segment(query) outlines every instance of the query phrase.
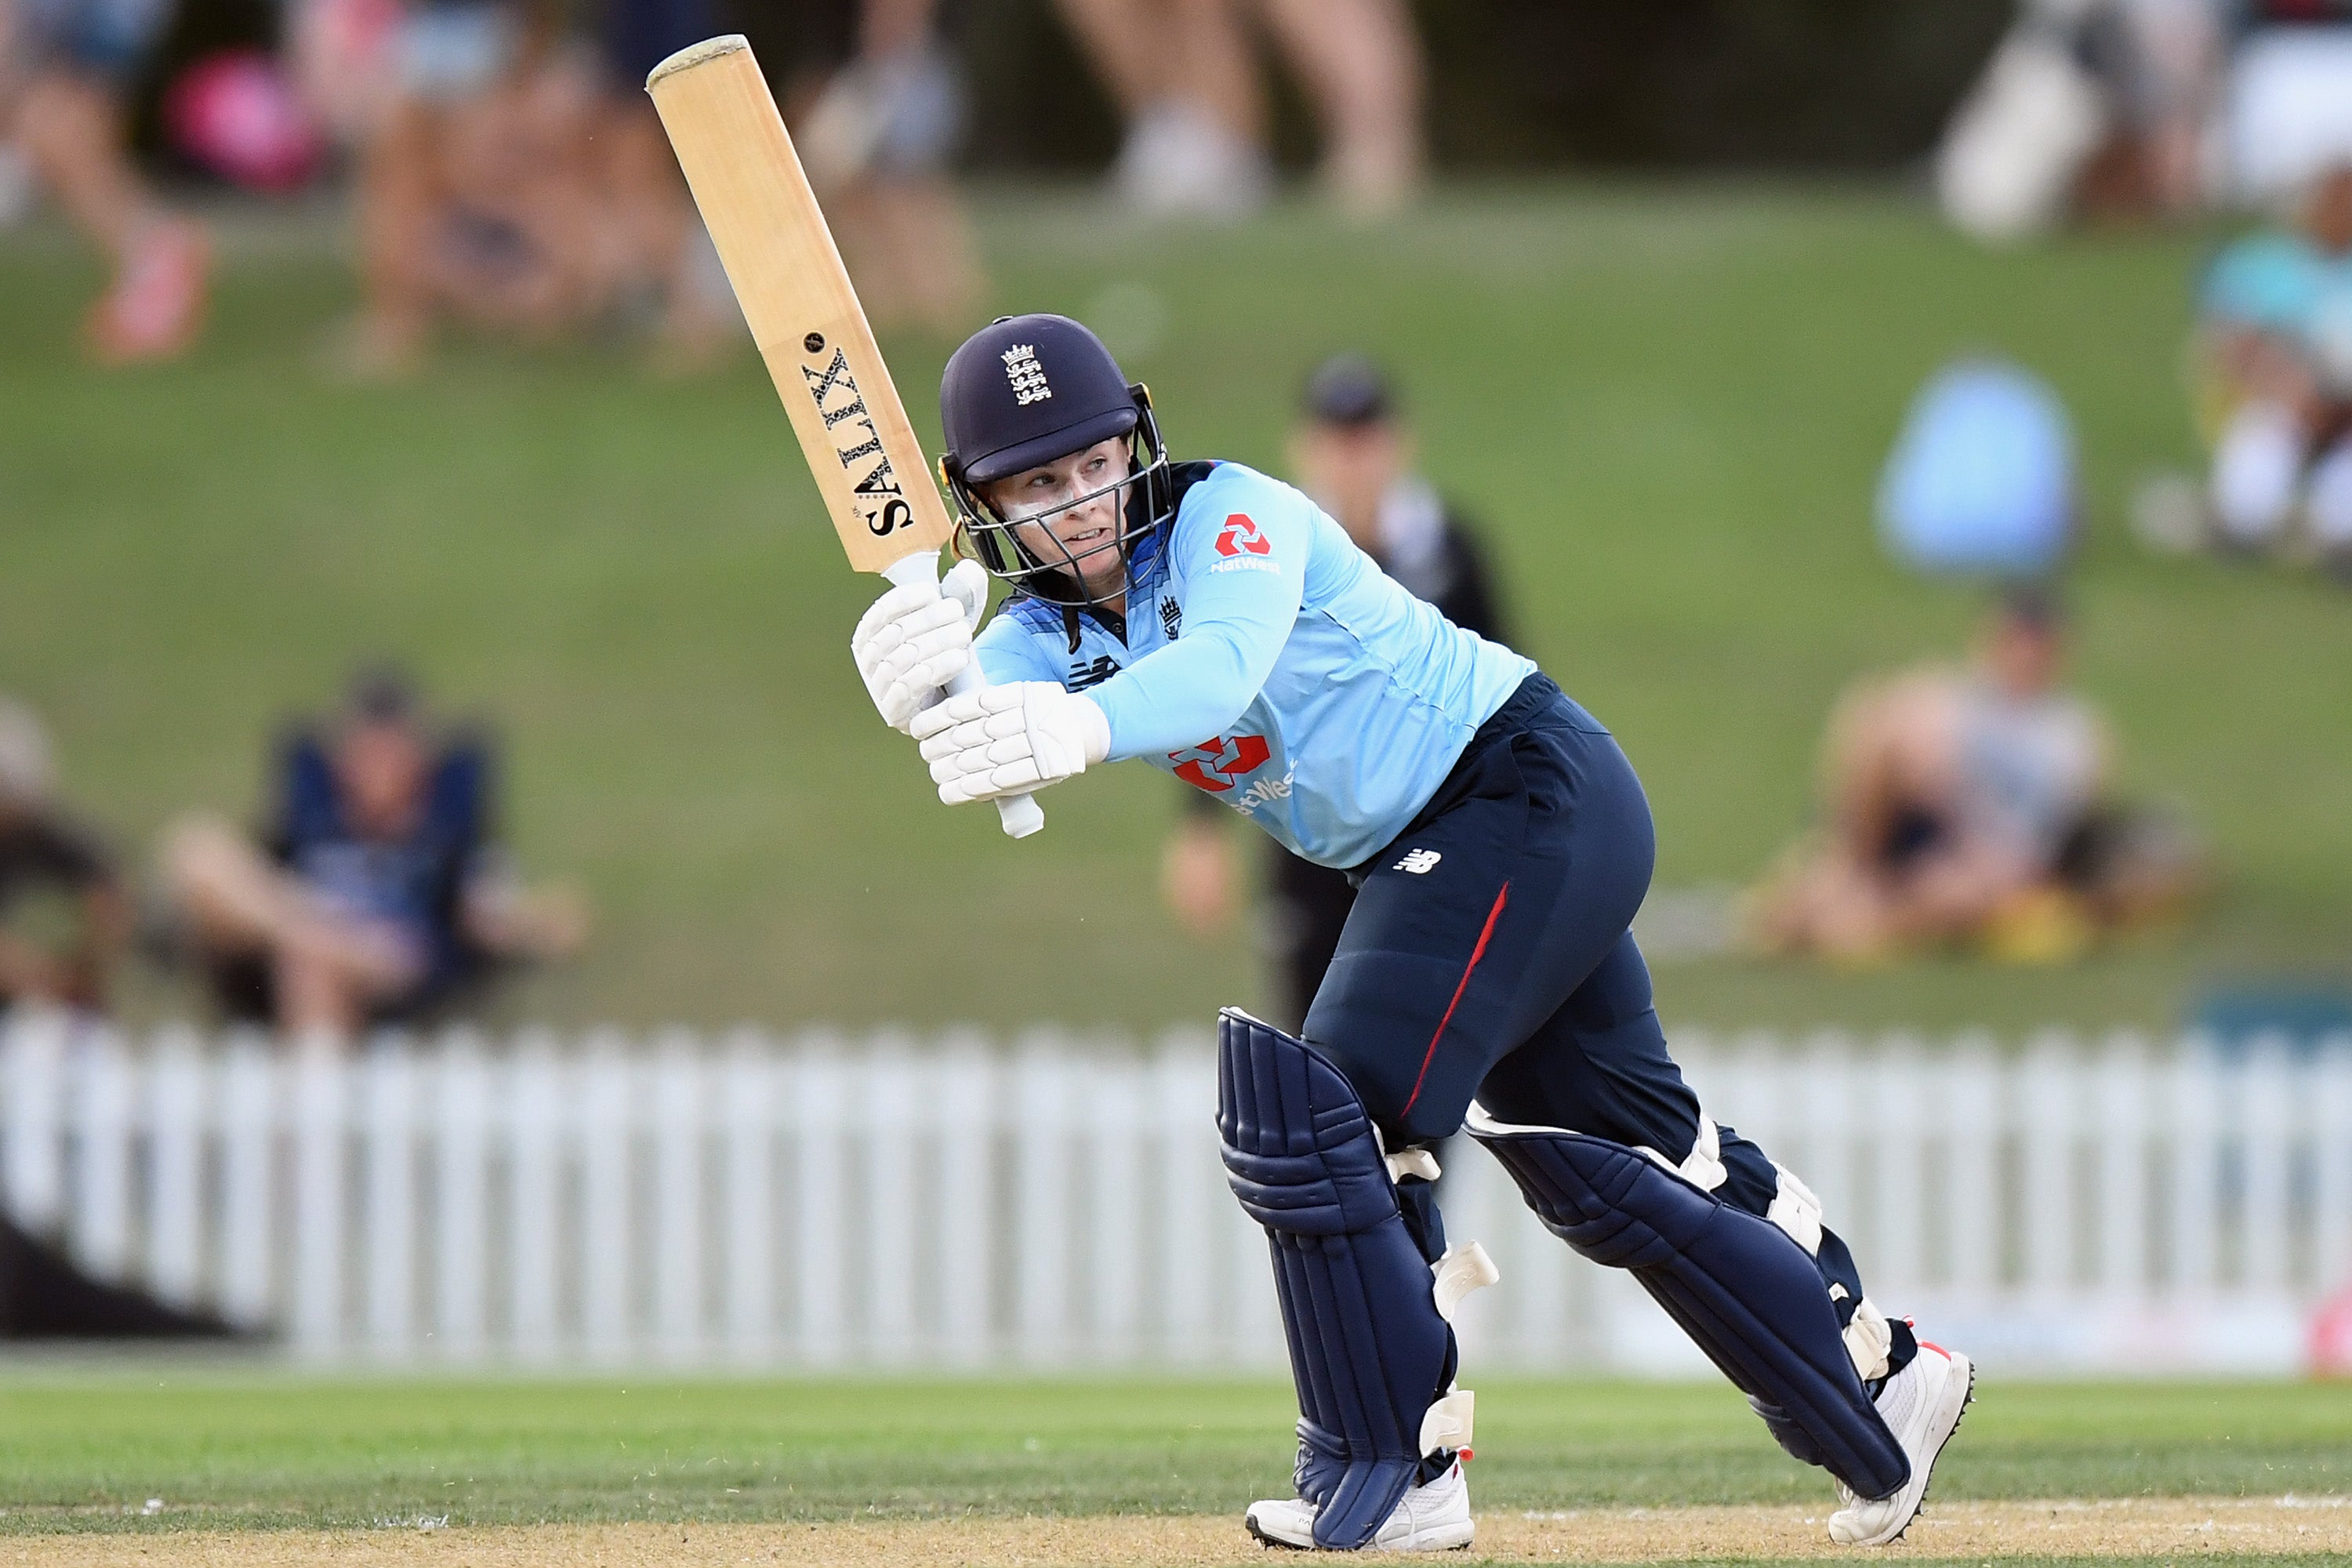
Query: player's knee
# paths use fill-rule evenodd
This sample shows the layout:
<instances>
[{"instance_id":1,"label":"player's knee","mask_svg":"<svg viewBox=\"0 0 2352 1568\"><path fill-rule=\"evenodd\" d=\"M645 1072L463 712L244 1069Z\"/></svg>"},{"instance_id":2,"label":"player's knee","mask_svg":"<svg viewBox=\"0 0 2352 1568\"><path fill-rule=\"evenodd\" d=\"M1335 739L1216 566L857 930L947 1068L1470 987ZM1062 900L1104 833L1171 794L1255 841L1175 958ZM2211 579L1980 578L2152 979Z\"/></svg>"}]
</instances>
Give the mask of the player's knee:
<instances>
[{"instance_id":1,"label":"player's knee","mask_svg":"<svg viewBox=\"0 0 2352 1568\"><path fill-rule=\"evenodd\" d=\"M1318 1050L1246 1016L1229 1010L1221 1020L1219 1130L1229 1184L1246 1212L1261 1224L1283 1235L1348 1236L1368 1229L1398 1213L1391 1182L1360 1097L1339 1068Z\"/></svg>"}]
</instances>

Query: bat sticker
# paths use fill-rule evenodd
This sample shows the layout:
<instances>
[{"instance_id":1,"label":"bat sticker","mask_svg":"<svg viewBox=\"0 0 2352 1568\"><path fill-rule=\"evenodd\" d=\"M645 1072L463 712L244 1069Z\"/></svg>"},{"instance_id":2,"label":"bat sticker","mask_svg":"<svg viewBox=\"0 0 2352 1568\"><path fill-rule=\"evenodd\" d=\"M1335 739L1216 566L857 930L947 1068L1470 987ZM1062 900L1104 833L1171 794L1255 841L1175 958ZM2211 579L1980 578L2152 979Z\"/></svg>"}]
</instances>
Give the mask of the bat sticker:
<instances>
[{"instance_id":1,"label":"bat sticker","mask_svg":"<svg viewBox=\"0 0 2352 1568\"><path fill-rule=\"evenodd\" d=\"M844 468L852 468L869 457L878 460L852 488L857 496L873 498L876 505L857 508L869 531L881 538L912 523L914 517L861 392L848 366L845 349L837 347L821 369L805 364L800 367L816 411L829 433L847 425L847 431L835 437L836 457ZM810 333L806 341L821 352L824 342L819 334Z\"/></svg>"}]
</instances>

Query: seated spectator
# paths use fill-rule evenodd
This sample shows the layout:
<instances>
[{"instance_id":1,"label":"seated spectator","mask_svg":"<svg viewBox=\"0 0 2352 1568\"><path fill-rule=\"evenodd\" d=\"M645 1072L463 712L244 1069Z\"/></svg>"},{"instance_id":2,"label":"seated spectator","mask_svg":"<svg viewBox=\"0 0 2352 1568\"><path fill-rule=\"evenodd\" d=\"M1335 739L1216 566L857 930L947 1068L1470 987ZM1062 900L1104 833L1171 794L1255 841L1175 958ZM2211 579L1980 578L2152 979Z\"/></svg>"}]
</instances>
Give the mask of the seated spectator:
<instances>
[{"instance_id":1,"label":"seated spectator","mask_svg":"<svg viewBox=\"0 0 2352 1568\"><path fill-rule=\"evenodd\" d=\"M972 223L950 178L966 121L965 93L953 55L939 37L936 0L865 0L856 9L855 39L845 58L793 127L797 145L865 306L877 328L907 324L960 335L988 290Z\"/></svg>"},{"instance_id":2,"label":"seated spectator","mask_svg":"<svg viewBox=\"0 0 2352 1568\"><path fill-rule=\"evenodd\" d=\"M0 1010L25 1002L96 1009L103 1005L107 982L127 942L132 922L132 906L108 858L91 837L60 812L54 803L51 751L45 731L28 709L0 700L0 918L11 922L0 930ZM62 895L69 907L65 920L43 923L65 928L62 934L21 931L16 919L33 893L43 889Z\"/></svg>"},{"instance_id":3,"label":"seated spectator","mask_svg":"<svg viewBox=\"0 0 2352 1568\"><path fill-rule=\"evenodd\" d=\"M342 713L326 736L297 731L279 756L275 808L259 847L220 821L191 816L169 830L163 853L170 894L229 1013L271 1020L287 1032L349 1036L365 1024L413 1020L438 1009L504 962L567 954L585 937L585 914L576 895L562 890L529 892L517 883L492 839L488 752L478 741L461 738L435 746L404 680L378 673L356 680Z\"/></svg>"},{"instance_id":4,"label":"seated spectator","mask_svg":"<svg viewBox=\"0 0 2352 1568\"><path fill-rule=\"evenodd\" d=\"M2178 908L2197 884L2197 859L2179 833L2148 815L2121 810L2107 797L2109 738L2092 706L2062 686L2063 627L2054 605L2037 591L2014 591L1991 616L1969 668L1931 668L1864 682L1839 702L1823 751L1826 823L1754 896L1753 933L1765 950L1864 962L1924 944L1980 941L1999 956L2045 960L2076 953L2095 932Z\"/></svg>"},{"instance_id":5,"label":"seated spectator","mask_svg":"<svg viewBox=\"0 0 2352 1568\"><path fill-rule=\"evenodd\" d=\"M645 85L650 71L677 51L727 30L715 18L709 0L603 0L598 35L601 59L599 119L590 133L603 242L610 248L616 291L623 300L639 296L660 310L653 360L666 373L684 374L710 365L745 341L742 319L715 248L709 239Z\"/></svg>"},{"instance_id":6,"label":"seated spectator","mask_svg":"<svg viewBox=\"0 0 2352 1568\"><path fill-rule=\"evenodd\" d=\"M2209 268L2200 289L2200 345L2220 426L2209 488L2210 542L2237 554L2275 551L2314 559L2352 584L2352 164L2338 165L2319 182L2305 205L2299 228L2249 235L2226 249Z\"/></svg>"},{"instance_id":7,"label":"seated spectator","mask_svg":"<svg viewBox=\"0 0 2352 1568\"><path fill-rule=\"evenodd\" d=\"M395 49L398 83L370 130L361 161L357 211L363 304L347 345L348 371L368 378L404 375L420 367L439 323L449 321L543 338L577 326L611 304L619 274L618 233L610 225L592 154L598 96L594 66L563 46L543 8L511 0L420 0L404 16Z\"/></svg>"},{"instance_id":8,"label":"seated spectator","mask_svg":"<svg viewBox=\"0 0 2352 1568\"><path fill-rule=\"evenodd\" d=\"M704 368L742 342L741 318L643 85L646 73L673 51L722 30L704 0L609 0L571 8L539 0L412 0L386 44L379 105L348 121L362 148L358 211L363 302L345 345L348 372L365 378L394 378L419 369L444 323L542 340L601 326L652 327L656 364L673 373ZM332 34L335 14L360 0L303 0L300 14L317 18L302 36ZM594 22L594 37L566 28Z\"/></svg>"},{"instance_id":9,"label":"seated spectator","mask_svg":"<svg viewBox=\"0 0 2352 1568\"><path fill-rule=\"evenodd\" d=\"M2208 126L2228 60L2231 32L2249 6L2215 0L2022 0L2009 28L1952 116L1934 161L1937 195L1950 220L1979 239L2008 242L2042 232L2071 216L2134 219L2185 215L2206 196Z\"/></svg>"}]
</instances>

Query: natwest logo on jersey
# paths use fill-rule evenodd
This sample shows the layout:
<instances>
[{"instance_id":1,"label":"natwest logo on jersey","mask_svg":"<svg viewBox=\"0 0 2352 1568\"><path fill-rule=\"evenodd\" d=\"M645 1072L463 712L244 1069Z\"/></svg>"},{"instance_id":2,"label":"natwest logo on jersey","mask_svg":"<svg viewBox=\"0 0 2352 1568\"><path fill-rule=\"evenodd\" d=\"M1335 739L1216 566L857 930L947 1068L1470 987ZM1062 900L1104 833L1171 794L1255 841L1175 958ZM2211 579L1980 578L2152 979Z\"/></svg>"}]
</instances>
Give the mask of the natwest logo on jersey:
<instances>
[{"instance_id":1,"label":"natwest logo on jersey","mask_svg":"<svg viewBox=\"0 0 2352 1568\"><path fill-rule=\"evenodd\" d=\"M1267 742L1260 734L1214 738L1187 750L1169 753L1176 776L1203 790L1219 795L1233 788L1235 782L1266 763L1271 753Z\"/></svg>"},{"instance_id":2,"label":"natwest logo on jersey","mask_svg":"<svg viewBox=\"0 0 2352 1568\"><path fill-rule=\"evenodd\" d=\"M1261 556L1270 553L1271 544L1248 515L1237 512L1227 516L1213 546L1221 556L1231 558L1244 552Z\"/></svg>"}]
</instances>

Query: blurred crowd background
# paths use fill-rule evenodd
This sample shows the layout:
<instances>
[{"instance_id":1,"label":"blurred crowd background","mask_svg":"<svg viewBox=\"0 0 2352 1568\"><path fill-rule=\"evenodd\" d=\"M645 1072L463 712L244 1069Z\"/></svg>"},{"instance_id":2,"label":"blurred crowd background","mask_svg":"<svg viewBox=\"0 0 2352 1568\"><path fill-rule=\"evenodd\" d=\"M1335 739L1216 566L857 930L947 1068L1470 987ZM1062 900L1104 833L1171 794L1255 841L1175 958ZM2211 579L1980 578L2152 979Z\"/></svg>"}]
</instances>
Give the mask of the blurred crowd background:
<instances>
[{"instance_id":1,"label":"blurred crowd background","mask_svg":"<svg viewBox=\"0 0 2352 1568\"><path fill-rule=\"evenodd\" d=\"M1535 654L1623 732L1660 805L1667 859L1643 933L1684 1005L1716 1021L2344 1020L2352 895L2352 7L2315 0L2102 0L1547 5L1526 0L0 0L0 995L143 1016L193 1010L333 1034L451 1016L1109 1018L1150 1022L1228 999L1297 1016L1347 911L1344 880L1243 847L1208 795L1180 808L1152 779L1085 790L1058 844L1008 853L862 746L839 649L859 590L829 559L727 289L639 84L666 53L737 29L755 43L921 424L944 348L1001 308L1078 313L1159 388L1181 451L1253 460L1302 484L1414 591ZM874 889L930 880L945 864L968 883L918 932L883 931ZM914 980L879 945L935 955Z\"/></svg>"}]
</instances>

